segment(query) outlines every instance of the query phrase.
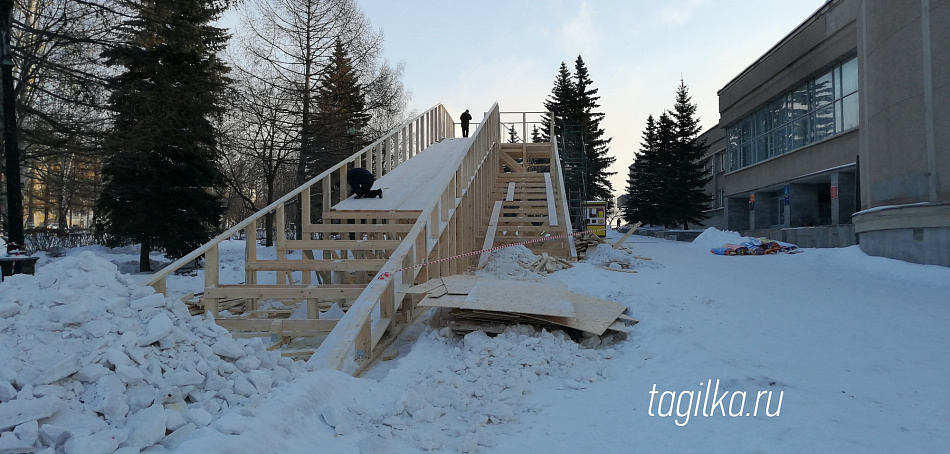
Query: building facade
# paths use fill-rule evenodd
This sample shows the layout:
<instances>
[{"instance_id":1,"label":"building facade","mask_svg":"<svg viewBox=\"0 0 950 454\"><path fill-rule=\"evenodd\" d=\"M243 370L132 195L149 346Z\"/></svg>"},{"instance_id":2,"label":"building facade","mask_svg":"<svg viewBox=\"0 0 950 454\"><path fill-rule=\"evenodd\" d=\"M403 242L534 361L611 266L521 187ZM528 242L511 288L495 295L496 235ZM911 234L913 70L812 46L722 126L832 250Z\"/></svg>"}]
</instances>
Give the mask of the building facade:
<instances>
[{"instance_id":1,"label":"building facade","mask_svg":"<svg viewBox=\"0 0 950 454\"><path fill-rule=\"evenodd\" d=\"M714 200L706 225L794 242L806 247L830 247L860 244L864 252L916 262L950 266L950 8L950 0L831 0L719 91L720 123L702 135L710 146L707 159L712 178L707 188Z\"/></svg>"}]
</instances>

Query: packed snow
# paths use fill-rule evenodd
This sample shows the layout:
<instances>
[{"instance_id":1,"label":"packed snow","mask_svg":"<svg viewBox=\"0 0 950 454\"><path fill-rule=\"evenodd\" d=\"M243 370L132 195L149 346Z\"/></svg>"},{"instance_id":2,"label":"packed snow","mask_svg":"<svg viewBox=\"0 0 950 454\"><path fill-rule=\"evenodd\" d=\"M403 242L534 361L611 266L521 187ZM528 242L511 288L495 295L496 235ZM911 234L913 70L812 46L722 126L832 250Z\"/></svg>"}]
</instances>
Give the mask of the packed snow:
<instances>
[{"instance_id":1,"label":"packed snow","mask_svg":"<svg viewBox=\"0 0 950 454\"><path fill-rule=\"evenodd\" d=\"M166 298L139 284L144 276L130 274L137 250L80 247L57 259L40 254L36 276L14 275L0 284L0 453L211 453L626 452L940 452L950 437L946 377L950 371L950 268L912 264L863 254L859 248L805 249L802 253L735 257L713 255L708 249L744 240L739 234L708 229L691 244L632 235L620 250L604 244L588 251L588 260L548 275L537 275L520 266L537 258L523 246L497 250L480 276L565 284L575 292L624 304L639 321L627 338L608 336L576 342L565 334L520 326L494 337L478 332L460 336L422 320L395 342L396 360L380 361L359 378L282 358L257 339L236 339L204 317L190 317L177 296L200 289L203 276L173 276ZM221 279L242 280L243 241L229 241L221 246ZM614 264L637 271L628 274L602 268ZM607 241L616 242L622 236L610 230Z\"/></svg>"}]
</instances>

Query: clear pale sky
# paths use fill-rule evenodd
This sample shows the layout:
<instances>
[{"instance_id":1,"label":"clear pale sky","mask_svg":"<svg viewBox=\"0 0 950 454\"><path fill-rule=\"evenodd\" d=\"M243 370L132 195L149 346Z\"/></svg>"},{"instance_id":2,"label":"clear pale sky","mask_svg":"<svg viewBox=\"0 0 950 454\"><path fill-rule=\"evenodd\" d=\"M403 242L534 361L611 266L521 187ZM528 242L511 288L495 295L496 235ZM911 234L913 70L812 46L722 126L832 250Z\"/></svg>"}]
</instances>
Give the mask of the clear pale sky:
<instances>
[{"instance_id":1,"label":"clear pale sky","mask_svg":"<svg viewBox=\"0 0 950 454\"><path fill-rule=\"evenodd\" d=\"M618 159L611 170L619 173L611 178L616 197L626 190L627 167L631 164L648 114L656 116L673 106L676 87L682 77L689 89L704 131L719 121L717 91L816 11L826 0L543 0L479 0L468 2L437 0L357 0L373 27L384 32L384 57L392 63L405 62L403 84L412 94L410 109L420 112L442 102L456 118L468 108L477 122L495 101L502 111L540 111L551 92L560 63L565 61L572 73L577 55L582 55L600 99L605 135L612 138L610 154Z\"/></svg>"}]
</instances>

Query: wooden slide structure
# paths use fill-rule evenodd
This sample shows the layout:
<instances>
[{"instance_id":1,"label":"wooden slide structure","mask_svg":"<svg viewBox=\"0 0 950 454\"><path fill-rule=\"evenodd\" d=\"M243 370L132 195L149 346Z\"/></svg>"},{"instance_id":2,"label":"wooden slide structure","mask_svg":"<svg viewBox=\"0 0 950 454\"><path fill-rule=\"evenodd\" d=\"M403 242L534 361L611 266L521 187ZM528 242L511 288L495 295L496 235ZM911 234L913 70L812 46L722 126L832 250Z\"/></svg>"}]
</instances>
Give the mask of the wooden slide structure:
<instances>
[{"instance_id":1,"label":"wooden slide structure","mask_svg":"<svg viewBox=\"0 0 950 454\"><path fill-rule=\"evenodd\" d=\"M453 117L439 104L324 172L150 277L146 283L165 294L167 277L204 256L204 290L185 297L235 335L269 337L270 349L297 356L309 355L310 364L358 374L427 308L418 306L421 296L406 291L414 285L438 277L465 274L486 263L489 252L478 251L521 242L534 251L570 258L576 257L556 145L551 143L503 144L499 109L496 102L470 138L456 138ZM219 245L246 231L244 282L224 283L219 276ZM349 195L345 173L352 167L369 168L378 178L374 187L383 189L383 199L355 199ZM259 257L256 232L268 214L274 214L276 235L274 259ZM271 301L306 307L306 317L268 309ZM301 239L288 238L294 218L299 209ZM343 316L330 320L319 315L335 305L344 310ZM243 317L223 316L223 309L242 305Z\"/></svg>"}]
</instances>

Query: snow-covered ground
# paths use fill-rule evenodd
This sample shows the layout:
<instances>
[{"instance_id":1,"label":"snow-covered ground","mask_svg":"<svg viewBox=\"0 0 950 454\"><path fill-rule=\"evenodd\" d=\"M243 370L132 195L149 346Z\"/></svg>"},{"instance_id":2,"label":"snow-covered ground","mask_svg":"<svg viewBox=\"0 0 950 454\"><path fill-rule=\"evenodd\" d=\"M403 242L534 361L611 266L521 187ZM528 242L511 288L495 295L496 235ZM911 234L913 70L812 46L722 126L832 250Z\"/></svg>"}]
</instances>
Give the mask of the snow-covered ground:
<instances>
[{"instance_id":1,"label":"snow-covered ground","mask_svg":"<svg viewBox=\"0 0 950 454\"><path fill-rule=\"evenodd\" d=\"M573 268L540 277L516 264L532 257L523 246L500 250L484 274L496 278L559 282L581 294L625 304L640 322L627 340L609 339L580 346L559 332L537 332L525 326L493 338L477 332L461 337L420 324L407 330L394 361L381 361L360 379L280 358L257 341L234 339L202 317L189 317L175 297L164 299L138 284L142 276L123 274L134 269L137 251L91 247L71 250L62 258L41 257L35 276L12 276L0 285L0 453L27 452L94 454L118 452L239 453L602 452L943 452L950 437L950 391L945 384L950 368L950 269L866 256L858 248L808 249L798 254L729 257L710 254L710 248L741 241L737 234L709 229L691 244L634 236L626 242L631 254L601 245ZM240 282L243 242L233 241L221 247L222 278ZM169 294L182 294L200 287L201 276L171 279ZM618 261L627 261L637 274L605 270L596 266Z\"/></svg>"}]
</instances>

